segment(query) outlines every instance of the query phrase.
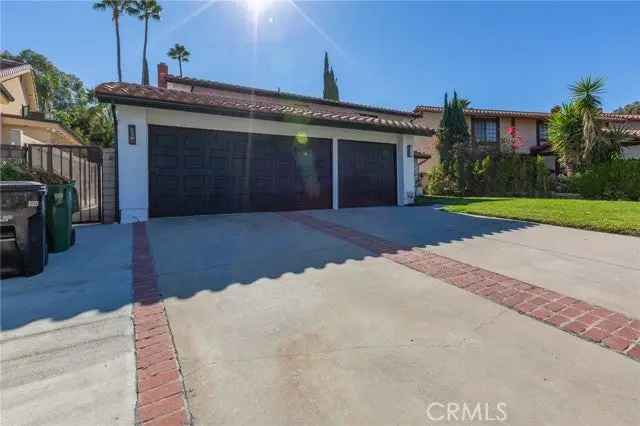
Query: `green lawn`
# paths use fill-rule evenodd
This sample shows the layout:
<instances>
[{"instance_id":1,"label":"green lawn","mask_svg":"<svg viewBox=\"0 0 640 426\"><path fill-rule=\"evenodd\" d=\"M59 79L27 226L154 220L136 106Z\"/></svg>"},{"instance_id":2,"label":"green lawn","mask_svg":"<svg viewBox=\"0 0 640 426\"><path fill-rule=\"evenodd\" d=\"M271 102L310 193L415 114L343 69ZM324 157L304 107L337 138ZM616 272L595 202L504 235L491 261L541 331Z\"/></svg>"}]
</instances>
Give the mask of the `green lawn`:
<instances>
[{"instance_id":1,"label":"green lawn","mask_svg":"<svg viewBox=\"0 0 640 426\"><path fill-rule=\"evenodd\" d=\"M420 205L431 204L438 204L443 205L444 210L457 213L465 213L522 220L606 232L640 236L640 202L560 199L524 198L466 197L427 197L418 197L416 204Z\"/></svg>"}]
</instances>

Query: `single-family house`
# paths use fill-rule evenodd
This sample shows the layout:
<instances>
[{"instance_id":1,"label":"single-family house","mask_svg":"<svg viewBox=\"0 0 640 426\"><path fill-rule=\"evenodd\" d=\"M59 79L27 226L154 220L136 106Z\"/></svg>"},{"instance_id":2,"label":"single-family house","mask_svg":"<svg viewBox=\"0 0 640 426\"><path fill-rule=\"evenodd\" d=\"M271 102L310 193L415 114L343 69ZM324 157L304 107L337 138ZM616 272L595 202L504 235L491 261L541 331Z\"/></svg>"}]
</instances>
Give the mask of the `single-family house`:
<instances>
[{"instance_id":1,"label":"single-family house","mask_svg":"<svg viewBox=\"0 0 640 426\"><path fill-rule=\"evenodd\" d=\"M158 87L126 83L102 83L95 90L98 100L112 104L117 122L117 208L121 222L145 221L150 217L257 211L267 211L411 204L415 195L414 146L434 134L434 129L417 122L420 114L369 106L170 75L166 64L158 64Z\"/></svg>"},{"instance_id":2,"label":"single-family house","mask_svg":"<svg viewBox=\"0 0 640 426\"><path fill-rule=\"evenodd\" d=\"M0 144L7 145L21 146L32 144L80 145L81 141L72 131L59 122L50 118L47 114L40 111L38 101L38 96L33 71L30 65L21 62L0 58Z\"/></svg>"},{"instance_id":3,"label":"single-family house","mask_svg":"<svg viewBox=\"0 0 640 426\"><path fill-rule=\"evenodd\" d=\"M550 112L535 112L472 108L465 108L464 113L471 137L477 142L486 145L496 144L498 148L502 138L506 137L509 128L516 128L522 140L522 145L517 152L524 154L538 154L543 156L548 169L554 172L558 171L558 166L555 157L549 148L547 130L547 122L551 114ZM610 113L602 113L601 117L606 127L615 126L625 126L630 132L633 139L623 146L623 158L640 158L640 115L629 115ZM424 139L416 146L417 150L429 154L431 158L427 161L421 163L418 172L422 178L425 173L439 163L439 157L436 147L436 135ZM417 106L414 111L421 116L416 122L431 128L438 128L442 118L443 108L436 106Z\"/></svg>"}]
</instances>

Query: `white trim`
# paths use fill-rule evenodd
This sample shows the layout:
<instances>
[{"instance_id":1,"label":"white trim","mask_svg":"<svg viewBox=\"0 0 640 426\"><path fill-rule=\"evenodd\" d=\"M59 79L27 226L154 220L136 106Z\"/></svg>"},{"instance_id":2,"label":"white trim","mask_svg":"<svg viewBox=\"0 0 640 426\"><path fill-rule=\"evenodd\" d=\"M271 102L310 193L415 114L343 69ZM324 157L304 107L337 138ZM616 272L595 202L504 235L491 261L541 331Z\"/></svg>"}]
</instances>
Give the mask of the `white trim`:
<instances>
[{"instance_id":1,"label":"white trim","mask_svg":"<svg viewBox=\"0 0 640 426\"><path fill-rule=\"evenodd\" d=\"M308 137L330 139L332 143L332 208L339 209L339 139L368 142L396 144L397 153L396 176L398 205L404 205L408 200L406 188L410 188L413 194L414 188L407 183L407 175L414 186L413 171L413 158L404 159L405 145L413 143L414 137L401 134L323 126L309 125L302 123L272 121L170 110L121 105L117 105L116 111L118 124L119 200L121 223L127 223L148 220L149 193L148 125L154 125L278 135L294 136L303 134ZM128 145L128 127L131 123L136 126L137 144Z\"/></svg>"}]
</instances>

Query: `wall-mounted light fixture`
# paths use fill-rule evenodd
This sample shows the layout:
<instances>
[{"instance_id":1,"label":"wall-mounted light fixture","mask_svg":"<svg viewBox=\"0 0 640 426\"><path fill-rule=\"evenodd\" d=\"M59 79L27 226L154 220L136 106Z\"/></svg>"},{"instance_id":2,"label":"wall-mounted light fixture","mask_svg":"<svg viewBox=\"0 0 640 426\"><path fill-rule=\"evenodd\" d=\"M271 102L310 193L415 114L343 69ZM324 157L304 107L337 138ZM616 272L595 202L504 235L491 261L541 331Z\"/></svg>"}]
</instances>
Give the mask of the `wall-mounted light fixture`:
<instances>
[{"instance_id":1,"label":"wall-mounted light fixture","mask_svg":"<svg viewBox=\"0 0 640 426\"><path fill-rule=\"evenodd\" d=\"M136 127L137 126L129 124L131 125L128 125L128 143L131 145L135 145L136 143Z\"/></svg>"},{"instance_id":2,"label":"wall-mounted light fixture","mask_svg":"<svg viewBox=\"0 0 640 426\"><path fill-rule=\"evenodd\" d=\"M407 158L409 158L413 157L412 145L407 145Z\"/></svg>"}]
</instances>

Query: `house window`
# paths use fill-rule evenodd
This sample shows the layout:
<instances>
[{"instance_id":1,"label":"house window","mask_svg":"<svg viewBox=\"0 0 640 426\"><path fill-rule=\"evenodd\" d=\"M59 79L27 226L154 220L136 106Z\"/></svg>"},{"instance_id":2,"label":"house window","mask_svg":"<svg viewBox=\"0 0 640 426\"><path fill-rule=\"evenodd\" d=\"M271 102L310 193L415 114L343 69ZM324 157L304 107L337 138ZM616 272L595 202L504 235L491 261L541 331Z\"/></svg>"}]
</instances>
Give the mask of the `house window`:
<instances>
[{"instance_id":1,"label":"house window","mask_svg":"<svg viewBox=\"0 0 640 426\"><path fill-rule=\"evenodd\" d=\"M499 138L499 119L472 119L472 127L473 137L476 142L498 142Z\"/></svg>"},{"instance_id":2,"label":"house window","mask_svg":"<svg viewBox=\"0 0 640 426\"><path fill-rule=\"evenodd\" d=\"M538 121L537 124L537 145L539 145L544 144L548 142L548 127L547 122L543 121Z\"/></svg>"}]
</instances>

